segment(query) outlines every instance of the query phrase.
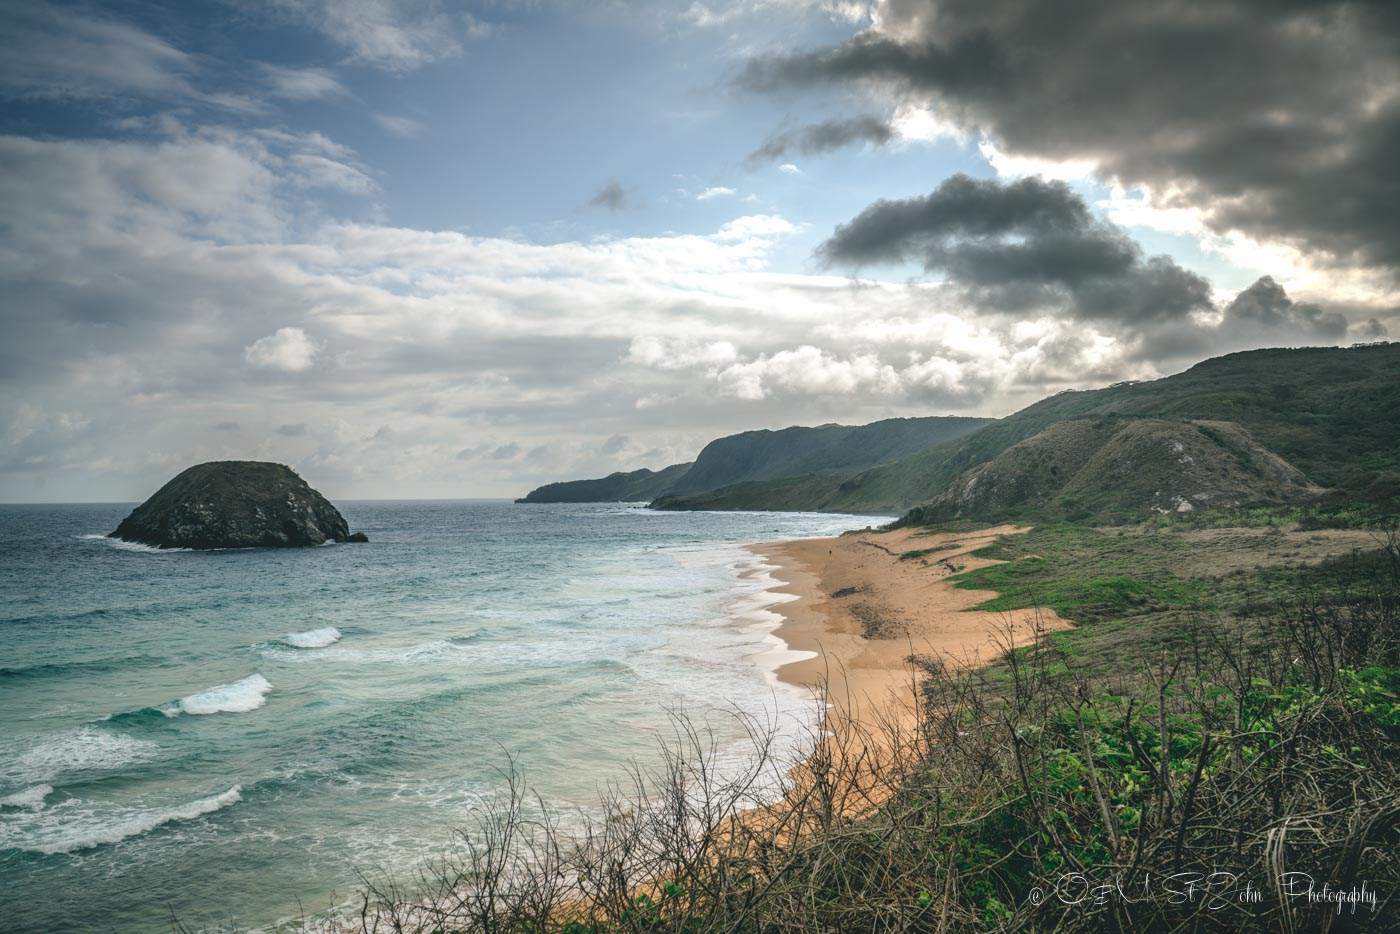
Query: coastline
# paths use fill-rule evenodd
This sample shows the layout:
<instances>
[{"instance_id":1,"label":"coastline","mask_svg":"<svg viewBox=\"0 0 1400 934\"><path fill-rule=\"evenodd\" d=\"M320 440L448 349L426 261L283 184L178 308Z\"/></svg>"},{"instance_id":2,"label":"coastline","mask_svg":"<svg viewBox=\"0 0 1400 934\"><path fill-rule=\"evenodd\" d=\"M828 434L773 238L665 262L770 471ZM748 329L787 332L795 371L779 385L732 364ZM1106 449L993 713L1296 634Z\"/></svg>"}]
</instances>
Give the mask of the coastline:
<instances>
[{"instance_id":1,"label":"coastline","mask_svg":"<svg viewBox=\"0 0 1400 934\"><path fill-rule=\"evenodd\" d=\"M827 702L827 717L833 714L871 730L890 723L909 729L918 723L916 675L910 656L933 656L952 668L974 668L991 663L1009 647L1027 644L1039 633L1073 627L1051 610L982 611L971 608L997 595L992 592L957 588L949 579L953 574L1001 562L971 555L1004 534L1025 534L1029 527L999 525L972 532L930 534L917 529L848 533L838 537L749 544L746 549L764 560L775 583L770 592L791 598L767 607L782 620L771 632L783 649L769 653L778 682L819 695Z\"/></svg>"}]
</instances>

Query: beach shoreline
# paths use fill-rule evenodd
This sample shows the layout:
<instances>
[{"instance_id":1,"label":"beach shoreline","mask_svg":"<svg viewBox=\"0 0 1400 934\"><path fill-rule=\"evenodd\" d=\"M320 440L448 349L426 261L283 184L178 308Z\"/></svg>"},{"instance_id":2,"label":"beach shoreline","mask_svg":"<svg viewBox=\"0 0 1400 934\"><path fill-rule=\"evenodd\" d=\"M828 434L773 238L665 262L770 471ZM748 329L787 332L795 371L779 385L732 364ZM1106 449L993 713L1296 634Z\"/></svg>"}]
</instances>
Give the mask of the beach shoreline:
<instances>
[{"instance_id":1,"label":"beach shoreline","mask_svg":"<svg viewBox=\"0 0 1400 934\"><path fill-rule=\"evenodd\" d=\"M774 582L769 592L790 598L766 607L782 619L770 633L783 647L763 653L776 681L825 701L827 712L872 728L892 722L908 728L918 720L916 672L910 657L934 657L950 668L976 668L992 663L1008 648L1027 644L1044 632L1072 627L1051 610L986 611L973 608L997 595L992 592L957 588L949 578L954 574L1001 562L972 555L1002 535L1026 533L1029 527L999 525L971 532L931 533L917 529L849 532L837 537L768 542L747 545L746 549L764 561L763 568Z\"/></svg>"}]
</instances>

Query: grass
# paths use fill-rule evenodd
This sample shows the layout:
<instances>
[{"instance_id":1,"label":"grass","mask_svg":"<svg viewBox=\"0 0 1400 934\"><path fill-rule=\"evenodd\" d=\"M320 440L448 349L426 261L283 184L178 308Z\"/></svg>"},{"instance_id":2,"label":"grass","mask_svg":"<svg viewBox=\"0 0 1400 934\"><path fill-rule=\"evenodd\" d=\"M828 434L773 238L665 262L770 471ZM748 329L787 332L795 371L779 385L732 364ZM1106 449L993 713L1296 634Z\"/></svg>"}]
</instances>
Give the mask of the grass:
<instances>
[{"instance_id":1,"label":"grass","mask_svg":"<svg viewBox=\"0 0 1400 934\"><path fill-rule=\"evenodd\" d=\"M952 578L957 588L995 591L998 595L978 605L976 609L1002 611L1035 607L1049 608L1064 617L1087 623L1123 615L1153 611L1166 606L1201 608L1211 589L1201 582L1169 572L1174 553L1186 546L1180 542L1164 539L1144 540L1138 535L1129 541L1088 527L1065 525L1038 528L1023 536L1005 536L973 555L1007 562L964 572Z\"/></svg>"}]
</instances>

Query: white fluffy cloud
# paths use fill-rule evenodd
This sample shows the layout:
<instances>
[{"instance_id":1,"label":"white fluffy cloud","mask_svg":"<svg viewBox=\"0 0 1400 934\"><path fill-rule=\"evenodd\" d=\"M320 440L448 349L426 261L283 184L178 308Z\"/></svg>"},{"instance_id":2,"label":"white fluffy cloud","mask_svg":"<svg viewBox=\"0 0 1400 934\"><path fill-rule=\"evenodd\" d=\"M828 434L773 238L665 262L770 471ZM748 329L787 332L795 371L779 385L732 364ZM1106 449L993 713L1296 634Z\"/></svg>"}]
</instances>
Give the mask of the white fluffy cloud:
<instances>
[{"instance_id":1,"label":"white fluffy cloud","mask_svg":"<svg viewBox=\"0 0 1400 934\"><path fill-rule=\"evenodd\" d=\"M245 349L244 356L248 363L255 367L294 373L310 369L314 364L318 349L315 343L300 327L283 327L271 335L259 339Z\"/></svg>"},{"instance_id":2,"label":"white fluffy cloud","mask_svg":"<svg viewBox=\"0 0 1400 934\"><path fill-rule=\"evenodd\" d=\"M735 189L721 186L707 187L695 196L697 201L707 201L722 198L733 197L736 193Z\"/></svg>"}]
</instances>

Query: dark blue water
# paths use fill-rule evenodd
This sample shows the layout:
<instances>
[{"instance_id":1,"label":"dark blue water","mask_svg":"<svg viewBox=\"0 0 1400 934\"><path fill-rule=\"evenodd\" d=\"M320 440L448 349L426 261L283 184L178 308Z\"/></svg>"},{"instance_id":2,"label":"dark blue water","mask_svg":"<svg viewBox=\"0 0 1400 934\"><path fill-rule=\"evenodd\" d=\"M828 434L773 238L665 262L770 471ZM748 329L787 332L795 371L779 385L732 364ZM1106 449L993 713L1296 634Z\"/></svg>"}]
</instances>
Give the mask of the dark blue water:
<instances>
[{"instance_id":1,"label":"dark blue water","mask_svg":"<svg viewBox=\"0 0 1400 934\"><path fill-rule=\"evenodd\" d=\"M729 705L773 711L796 732L811 713L809 701L774 685L770 581L740 543L834 533L875 521L868 517L773 514L673 514L609 505L518 506L497 501L343 503L351 527L369 532L371 543L291 550L156 552L101 539L131 509L129 505L0 506L0 925L5 931L138 932L164 929L173 910L191 927L236 919L257 926L353 894L357 868L402 871L443 843L499 790L507 753L515 754L549 806L585 809L630 759L650 760L672 704L698 712Z\"/></svg>"}]
</instances>

